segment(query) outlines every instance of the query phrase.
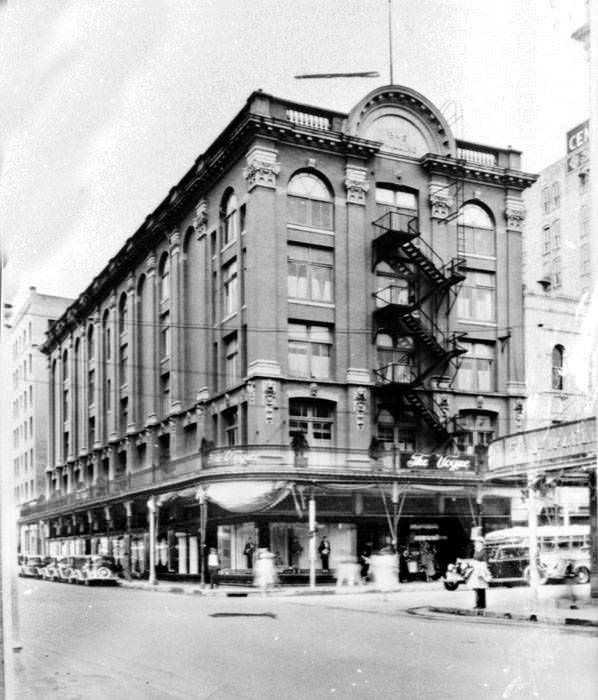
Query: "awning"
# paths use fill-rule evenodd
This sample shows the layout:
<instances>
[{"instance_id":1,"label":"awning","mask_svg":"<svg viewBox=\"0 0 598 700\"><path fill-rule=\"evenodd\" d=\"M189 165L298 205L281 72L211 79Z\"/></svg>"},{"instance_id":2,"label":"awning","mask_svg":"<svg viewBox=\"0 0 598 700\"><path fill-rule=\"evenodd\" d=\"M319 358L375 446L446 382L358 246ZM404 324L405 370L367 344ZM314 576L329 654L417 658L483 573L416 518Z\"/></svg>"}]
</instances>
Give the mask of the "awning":
<instances>
[{"instance_id":1,"label":"awning","mask_svg":"<svg viewBox=\"0 0 598 700\"><path fill-rule=\"evenodd\" d=\"M290 493L290 484L286 481L259 481L239 480L204 485L207 499L224 509L232 512L243 513L266 510L275 506L285 498Z\"/></svg>"}]
</instances>

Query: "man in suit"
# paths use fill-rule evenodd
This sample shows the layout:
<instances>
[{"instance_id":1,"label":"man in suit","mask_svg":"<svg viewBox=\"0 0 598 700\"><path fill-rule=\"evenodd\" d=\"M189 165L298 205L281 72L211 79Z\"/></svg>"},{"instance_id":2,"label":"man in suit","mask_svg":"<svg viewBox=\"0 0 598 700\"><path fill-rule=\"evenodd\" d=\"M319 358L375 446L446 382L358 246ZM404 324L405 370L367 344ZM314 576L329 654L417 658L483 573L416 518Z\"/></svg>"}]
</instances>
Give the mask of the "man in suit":
<instances>
[{"instance_id":1,"label":"man in suit","mask_svg":"<svg viewBox=\"0 0 598 700\"><path fill-rule=\"evenodd\" d=\"M326 536L323 536L318 549L320 555L322 566L322 571L329 572L329 558L331 550L330 544Z\"/></svg>"}]
</instances>

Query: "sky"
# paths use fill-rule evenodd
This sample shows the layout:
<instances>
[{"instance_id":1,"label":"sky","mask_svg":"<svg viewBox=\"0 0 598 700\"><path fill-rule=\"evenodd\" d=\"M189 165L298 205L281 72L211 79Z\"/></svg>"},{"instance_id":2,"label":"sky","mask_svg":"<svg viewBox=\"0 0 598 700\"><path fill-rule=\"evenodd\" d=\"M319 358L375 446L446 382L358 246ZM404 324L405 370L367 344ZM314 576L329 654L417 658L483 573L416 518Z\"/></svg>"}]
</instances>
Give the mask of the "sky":
<instances>
[{"instance_id":1,"label":"sky","mask_svg":"<svg viewBox=\"0 0 598 700\"><path fill-rule=\"evenodd\" d=\"M347 112L370 90L389 83L388 0L26 0L0 5L0 127L0 242L8 258L4 281L4 300L17 304L31 284L41 293L72 297L80 294L241 108L249 94L256 89L299 102ZM426 96L452 120L456 136L481 143L523 150L523 170L535 172L565 155L565 132L588 117L588 82L586 57L580 44L569 37L584 17L582 0L392 0L394 83L411 87ZM297 73L379 71L377 79L296 80Z\"/></svg>"}]
</instances>

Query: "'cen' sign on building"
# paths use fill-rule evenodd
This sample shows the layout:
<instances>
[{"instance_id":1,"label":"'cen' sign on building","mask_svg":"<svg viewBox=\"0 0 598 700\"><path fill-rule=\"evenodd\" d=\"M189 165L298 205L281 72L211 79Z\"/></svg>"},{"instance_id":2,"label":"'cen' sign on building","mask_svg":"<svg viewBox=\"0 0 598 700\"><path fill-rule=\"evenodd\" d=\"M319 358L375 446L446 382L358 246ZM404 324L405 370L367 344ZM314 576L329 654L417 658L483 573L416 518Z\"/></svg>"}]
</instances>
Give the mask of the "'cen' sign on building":
<instances>
[{"instance_id":1,"label":"'cen' sign on building","mask_svg":"<svg viewBox=\"0 0 598 700\"><path fill-rule=\"evenodd\" d=\"M488 454L488 470L492 472L524 472L531 469L537 469L549 466L577 466L578 460L595 459L596 449L596 418L589 418L583 420L559 424L500 438L490 443Z\"/></svg>"},{"instance_id":2,"label":"'cen' sign on building","mask_svg":"<svg viewBox=\"0 0 598 700\"><path fill-rule=\"evenodd\" d=\"M571 172L586 164L589 159L589 119L567 132L567 171Z\"/></svg>"}]
</instances>

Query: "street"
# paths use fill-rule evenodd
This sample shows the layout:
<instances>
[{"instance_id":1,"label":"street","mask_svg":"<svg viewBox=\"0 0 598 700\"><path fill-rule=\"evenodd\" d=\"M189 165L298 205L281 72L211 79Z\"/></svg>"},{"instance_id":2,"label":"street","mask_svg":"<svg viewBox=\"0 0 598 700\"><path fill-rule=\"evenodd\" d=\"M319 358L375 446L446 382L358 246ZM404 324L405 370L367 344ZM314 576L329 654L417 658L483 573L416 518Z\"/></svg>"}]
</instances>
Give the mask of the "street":
<instances>
[{"instance_id":1,"label":"street","mask_svg":"<svg viewBox=\"0 0 598 700\"><path fill-rule=\"evenodd\" d=\"M440 591L390 594L385 601L380 594L250 597L179 595L113 588L91 588L29 580L20 580L20 608L23 649L20 655L18 700L59 698L65 700L125 697L132 700L183 698L237 699L300 698L497 698L594 698L598 684L598 636L587 631L566 631L556 628L493 624L487 621L427 619L409 614L406 609L423 605L471 605L471 591ZM488 596L517 595L525 595L525 591L494 589Z\"/></svg>"}]
</instances>

